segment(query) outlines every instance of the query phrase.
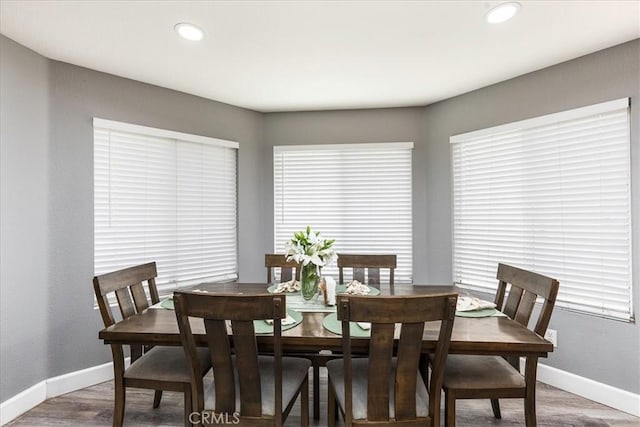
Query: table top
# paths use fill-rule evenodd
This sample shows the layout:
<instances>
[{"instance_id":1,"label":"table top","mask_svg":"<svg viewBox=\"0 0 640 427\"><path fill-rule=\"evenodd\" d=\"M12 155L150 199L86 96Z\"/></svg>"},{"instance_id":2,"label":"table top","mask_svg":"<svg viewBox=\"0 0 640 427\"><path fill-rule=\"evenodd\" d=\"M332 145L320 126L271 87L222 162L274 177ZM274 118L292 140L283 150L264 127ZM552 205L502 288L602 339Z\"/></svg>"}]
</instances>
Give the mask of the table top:
<instances>
[{"instance_id":1,"label":"table top","mask_svg":"<svg viewBox=\"0 0 640 427\"><path fill-rule=\"evenodd\" d=\"M449 352L463 354L535 355L546 357L547 353L553 351L553 345L522 325L506 317L493 317L473 318L455 317ZM148 309L100 331L99 336L105 343L159 345L181 345L179 333L174 311L163 309ZM282 343L284 352L331 350L341 350L341 336L331 333L322 326L323 318L330 313L306 312L300 325L282 332ZM381 295L418 295L454 292L461 290L453 286L413 285L381 285ZM209 284L199 285L195 288L212 293L266 293L267 284L230 283L232 284ZM423 351L428 352L436 348L440 322L427 322L423 338ZM198 345L206 346L204 325L201 319L191 319L191 326ZM368 338L353 338L352 345L354 351L366 351L368 344ZM267 335L257 336L258 344L267 350L273 338Z\"/></svg>"}]
</instances>

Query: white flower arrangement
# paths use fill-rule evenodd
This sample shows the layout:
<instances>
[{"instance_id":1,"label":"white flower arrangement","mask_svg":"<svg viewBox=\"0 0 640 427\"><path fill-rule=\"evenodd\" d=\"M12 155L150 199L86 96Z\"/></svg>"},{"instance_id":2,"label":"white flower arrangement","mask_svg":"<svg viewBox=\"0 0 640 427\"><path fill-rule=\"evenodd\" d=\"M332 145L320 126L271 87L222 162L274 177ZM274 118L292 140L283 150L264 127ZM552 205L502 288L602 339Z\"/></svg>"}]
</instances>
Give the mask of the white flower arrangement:
<instances>
[{"instance_id":1,"label":"white flower arrangement","mask_svg":"<svg viewBox=\"0 0 640 427\"><path fill-rule=\"evenodd\" d=\"M338 258L332 247L335 241L332 239L325 239L321 237L319 232L313 232L308 225L306 229L295 233L293 238L285 244L287 258L305 266L311 263L318 267L322 267L330 264Z\"/></svg>"}]
</instances>

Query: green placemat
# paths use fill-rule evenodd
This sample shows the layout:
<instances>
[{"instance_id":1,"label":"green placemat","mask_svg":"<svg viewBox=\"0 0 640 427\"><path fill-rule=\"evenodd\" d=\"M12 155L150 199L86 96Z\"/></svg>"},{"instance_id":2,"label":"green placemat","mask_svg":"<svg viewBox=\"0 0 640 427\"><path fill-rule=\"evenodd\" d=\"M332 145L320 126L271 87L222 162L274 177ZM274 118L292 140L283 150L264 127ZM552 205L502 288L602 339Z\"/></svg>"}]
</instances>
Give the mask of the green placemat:
<instances>
[{"instance_id":1,"label":"green placemat","mask_svg":"<svg viewBox=\"0 0 640 427\"><path fill-rule=\"evenodd\" d=\"M456 311L456 316L461 317L477 318L494 316L497 312L498 311L494 308L491 308L487 309L468 311Z\"/></svg>"},{"instance_id":2,"label":"green placemat","mask_svg":"<svg viewBox=\"0 0 640 427\"><path fill-rule=\"evenodd\" d=\"M273 325L268 323L263 320L254 320L254 329L256 334L273 334ZM302 322L303 317L302 313L298 312L294 310L287 309L288 315L292 317L296 322L291 324L281 326L283 331L294 328Z\"/></svg>"},{"instance_id":3,"label":"green placemat","mask_svg":"<svg viewBox=\"0 0 640 427\"><path fill-rule=\"evenodd\" d=\"M337 313L332 313L323 318L323 327L329 331L335 334L340 335L342 334L342 323L337 318ZM364 330L354 322L350 322L350 335L353 337L370 337L370 330Z\"/></svg>"},{"instance_id":4,"label":"green placemat","mask_svg":"<svg viewBox=\"0 0 640 427\"><path fill-rule=\"evenodd\" d=\"M175 310L173 298L168 298L162 301L161 300L160 306L165 309L171 310Z\"/></svg>"}]
</instances>

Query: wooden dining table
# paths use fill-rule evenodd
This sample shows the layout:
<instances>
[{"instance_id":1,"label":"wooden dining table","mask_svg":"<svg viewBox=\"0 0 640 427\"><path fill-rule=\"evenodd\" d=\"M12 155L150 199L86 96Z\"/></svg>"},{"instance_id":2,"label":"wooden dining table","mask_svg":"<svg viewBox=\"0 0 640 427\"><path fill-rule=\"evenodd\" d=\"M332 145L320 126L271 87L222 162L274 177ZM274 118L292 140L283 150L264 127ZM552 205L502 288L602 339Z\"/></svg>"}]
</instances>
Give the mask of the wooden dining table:
<instances>
[{"instance_id":1,"label":"wooden dining table","mask_svg":"<svg viewBox=\"0 0 640 427\"><path fill-rule=\"evenodd\" d=\"M498 316L476 318L455 317L449 352L461 354L484 354L518 356L535 355L539 357L546 357L548 353L553 351L553 345L529 329L508 317ZM100 331L98 337L106 343L181 346L181 341L174 310L148 308L141 312ZM314 352L322 350L341 350L341 336L333 333L323 327L323 319L330 313L324 312L304 312L302 322L298 325L282 332L283 352ZM397 284L393 286L383 285L379 287L381 295L424 295L453 292L464 293L460 288L448 285L403 285ZM236 283L218 284L198 284L197 290L213 293L267 293L267 283ZM434 350L438 339L439 322L428 322L425 327L422 346L425 354ZM201 319L191 319L191 327L198 345L206 346L204 325ZM368 338L353 338L352 347L354 351L366 352L368 345ZM257 335L257 341L262 350L269 351L272 343L272 335Z\"/></svg>"}]
</instances>

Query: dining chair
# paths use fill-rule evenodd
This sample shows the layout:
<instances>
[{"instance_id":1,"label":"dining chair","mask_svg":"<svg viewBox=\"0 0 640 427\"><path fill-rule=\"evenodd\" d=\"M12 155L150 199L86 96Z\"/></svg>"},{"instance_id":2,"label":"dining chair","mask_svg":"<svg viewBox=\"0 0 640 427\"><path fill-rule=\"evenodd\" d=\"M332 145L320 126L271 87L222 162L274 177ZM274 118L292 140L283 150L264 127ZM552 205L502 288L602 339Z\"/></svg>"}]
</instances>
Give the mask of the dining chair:
<instances>
[{"instance_id":1,"label":"dining chair","mask_svg":"<svg viewBox=\"0 0 640 427\"><path fill-rule=\"evenodd\" d=\"M334 427L337 406L343 414L346 426L373 425L440 426L440 399L443 371L447 356L455 315L457 293L446 294L407 296L364 296L338 295L337 315L342 325L342 335L343 359L328 362L328 425ZM429 384L425 383L419 371L419 366L425 322L440 321L439 332ZM371 322L368 358L351 358L351 327L350 322Z\"/></svg>"},{"instance_id":2,"label":"dining chair","mask_svg":"<svg viewBox=\"0 0 640 427\"><path fill-rule=\"evenodd\" d=\"M344 268L352 268L352 280L357 280L363 284L376 285L380 285L380 268L389 268L389 285L394 286L394 273L398 257L394 254L338 254L338 258L337 263L339 271L339 279L338 283L345 284L344 273Z\"/></svg>"},{"instance_id":3,"label":"dining chair","mask_svg":"<svg viewBox=\"0 0 640 427\"><path fill-rule=\"evenodd\" d=\"M499 398L524 398L525 425L529 427L536 425L536 408L535 391L538 356L530 355L526 357L524 376L519 373L519 358L505 358L498 356L464 355L451 355L447 360L443 382L443 387L445 394L445 426L455 427L456 411L455 407L457 399L475 399L490 398L495 418L501 419ZM532 330L541 337L545 335L555 303L559 287L559 281L543 275L500 263L497 271L498 287L495 299L496 308L511 318L528 328L536 301L541 298L542 306ZM506 301L507 285L510 285Z\"/></svg>"},{"instance_id":4,"label":"dining chair","mask_svg":"<svg viewBox=\"0 0 640 427\"><path fill-rule=\"evenodd\" d=\"M282 426L299 394L301 401L301 425L306 427L308 423L308 370L311 362L302 358L282 357L281 320L286 317L286 296L279 294L209 294L182 292L174 292L174 305L181 338L191 374L191 387L193 399L193 413L199 415L193 421L197 424L206 420L224 420L237 425ZM213 382L205 391L203 379L199 374L201 368L189 317L203 319L213 370ZM259 355L255 335L254 320L262 321L273 318L273 356ZM230 324L232 341L229 337L227 320Z\"/></svg>"},{"instance_id":5,"label":"dining chair","mask_svg":"<svg viewBox=\"0 0 640 427\"><path fill-rule=\"evenodd\" d=\"M265 254L265 266L267 270L267 283L271 283L276 279L276 275L274 269L279 268L280 272L279 278L280 282L284 282L292 280L295 276L295 280L300 280L301 267L300 264L294 261L288 261L286 255L282 254Z\"/></svg>"},{"instance_id":6,"label":"dining chair","mask_svg":"<svg viewBox=\"0 0 640 427\"><path fill-rule=\"evenodd\" d=\"M115 392L113 426L123 425L127 387L156 390L153 405L154 409L159 406L163 390L180 392L184 393L185 425L190 425L188 417L191 406L190 377L183 351L180 347L144 347L140 345L130 345L131 365L125 370L123 345L111 344L114 372L114 388ZM159 303L159 298L155 280L157 273L155 262L152 262L93 277L94 291L105 328L113 325L116 321L110 305L109 295L115 294L122 319L127 319L149 308L150 304L142 282L146 282L151 304ZM210 369L208 350L202 349L197 352L201 362L202 376Z\"/></svg>"}]
</instances>

